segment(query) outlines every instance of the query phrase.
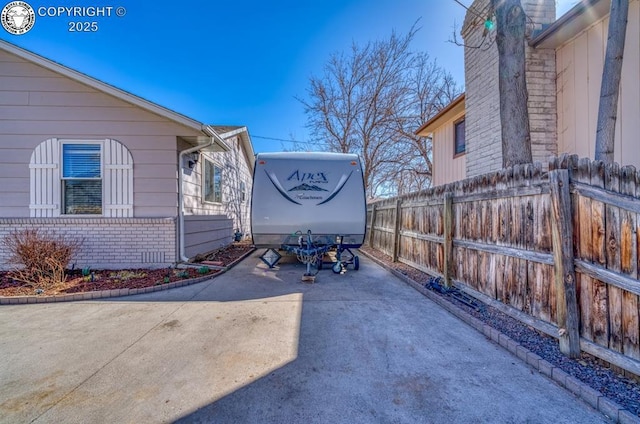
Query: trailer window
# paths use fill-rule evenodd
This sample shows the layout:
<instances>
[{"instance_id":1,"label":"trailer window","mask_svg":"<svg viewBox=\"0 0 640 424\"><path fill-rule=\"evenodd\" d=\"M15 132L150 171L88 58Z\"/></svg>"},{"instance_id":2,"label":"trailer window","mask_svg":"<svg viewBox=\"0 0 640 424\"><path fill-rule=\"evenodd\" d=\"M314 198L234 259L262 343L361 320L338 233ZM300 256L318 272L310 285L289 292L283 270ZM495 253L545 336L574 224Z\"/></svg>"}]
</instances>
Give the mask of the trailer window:
<instances>
[{"instance_id":1,"label":"trailer window","mask_svg":"<svg viewBox=\"0 0 640 424\"><path fill-rule=\"evenodd\" d=\"M204 201L208 202L221 203L222 201L221 174L221 168L217 166L212 162L206 159L204 161L204 182L203 186L204 192Z\"/></svg>"}]
</instances>

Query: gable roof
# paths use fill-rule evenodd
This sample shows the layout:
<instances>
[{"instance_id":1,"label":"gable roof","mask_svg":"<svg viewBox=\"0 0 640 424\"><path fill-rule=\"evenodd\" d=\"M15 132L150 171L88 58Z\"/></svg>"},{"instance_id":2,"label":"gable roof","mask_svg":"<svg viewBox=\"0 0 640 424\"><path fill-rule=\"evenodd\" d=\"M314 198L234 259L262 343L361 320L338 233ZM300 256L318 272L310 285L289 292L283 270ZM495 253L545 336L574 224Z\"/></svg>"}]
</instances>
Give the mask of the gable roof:
<instances>
[{"instance_id":1,"label":"gable roof","mask_svg":"<svg viewBox=\"0 0 640 424\"><path fill-rule=\"evenodd\" d=\"M255 163L255 154L253 149L251 140L246 126L213 126L214 130L224 139L237 135L240 139L242 144L243 150L246 156L246 158L250 166L251 170L253 170Z\"/></svg>"},{"instance_id":2,"label":"gable roof","mask_svg":"<svg viewBox=\"0 0 640 424\"><path fill-rule=\"evenodd\" d=\"M94 78L87 75L17 46L4 40L0 40L0 49L66 77L141 108L189 128L201 132L205 138L214 138L213 148L218 151L230 151L229 147L214 129L210 126L174 111L123 90Z\"/></svg>"}]
</instances>

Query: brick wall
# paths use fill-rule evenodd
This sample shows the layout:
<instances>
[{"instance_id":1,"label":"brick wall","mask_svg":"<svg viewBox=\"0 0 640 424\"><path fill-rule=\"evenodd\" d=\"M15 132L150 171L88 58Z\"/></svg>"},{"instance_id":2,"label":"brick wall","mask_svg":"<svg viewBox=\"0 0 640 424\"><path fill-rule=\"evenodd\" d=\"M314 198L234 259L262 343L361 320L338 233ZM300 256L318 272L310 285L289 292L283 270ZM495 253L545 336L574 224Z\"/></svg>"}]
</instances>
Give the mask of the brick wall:
<instances>
[{"instance_id":1,"label":"brick wall","mask_svg":"<svg viewBox=\"0 0 640 424\"><path fill-rule=\"evenodd\" d=\"M76 268L89 267L97 269L149 268L166 267L176 262L176 223L174 218L38 218L34 219L20 218L0 219L0 240L11 231L35 227L66 237L83 240L80 251L73 260ZM7 269L11 266L6 263L9 253L0 245L0 269Z\"/></svg>"},{"instance_id":2,"label":"brick wall","mask_svg":"<svg viewBox=\"0 0 640 424\"><path fill-rule=\"evenodd\" d=\"M498 77L498 55L494 31L485 32L484 21L490 14L490 0L475 0L466 16L462 31L465 48L466 136L466 176L471 177L497 170L502 168L502 156ZM555 51L551 49L534 49L526 45L526 76L529 95L529 113L533 160L546 164L549 157L557 153L557 132L555 74ZM522 5L527 14L528 34L555 20L555 0L522 0Z\"/></svg>"}]
</instances>

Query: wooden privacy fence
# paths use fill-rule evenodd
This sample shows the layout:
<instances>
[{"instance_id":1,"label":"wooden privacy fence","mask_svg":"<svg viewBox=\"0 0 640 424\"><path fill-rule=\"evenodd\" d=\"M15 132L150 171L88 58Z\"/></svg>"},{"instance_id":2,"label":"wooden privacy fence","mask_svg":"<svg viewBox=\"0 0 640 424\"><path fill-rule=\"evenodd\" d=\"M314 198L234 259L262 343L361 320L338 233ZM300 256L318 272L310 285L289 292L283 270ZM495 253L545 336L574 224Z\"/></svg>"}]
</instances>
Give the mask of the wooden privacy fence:
<instances>
[{"instance_id":1,"label":"wooden privacy fence","mask_svg":"<svg viewBox=\"0 0 640 424\"><path fill-rule=\"evenodd\" d=\"M640 242L640 173L633 167L608 166L575 156L565 156L550 160L548 174L540 164L520 165L496 172L419 192L369 204L367 210L367 245L401 262L443 279L447 285L453 284L485 302L558 339L562 352L574 358L581 350L603 359L636 375L640 375L640 283L638 279Z\"/></svg>"}]
</instances>

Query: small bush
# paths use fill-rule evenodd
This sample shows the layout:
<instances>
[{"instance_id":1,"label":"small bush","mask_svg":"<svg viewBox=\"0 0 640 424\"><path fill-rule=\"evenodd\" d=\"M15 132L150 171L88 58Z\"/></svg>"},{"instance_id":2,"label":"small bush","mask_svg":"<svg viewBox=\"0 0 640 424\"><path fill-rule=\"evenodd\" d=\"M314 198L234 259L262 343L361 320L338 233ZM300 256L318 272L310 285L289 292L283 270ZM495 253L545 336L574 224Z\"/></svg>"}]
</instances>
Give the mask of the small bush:
<instances>
[{"instance_id":1,"label":"small bush","mask_svg":"<svg viewBox=\"0 0 640 424\"><path fill-rule=\"evenodd\" d=\"M24 229L10 232L2 241L3 246L11 253L7 262L19 267L10 273L11 278L24 283L32 287L47 290L53 288L66 280L65 271L75 253L79 250L82 242L77 240L70 240L51 232L42 232L38 229Z\"/></svg>"}]
</instances>

